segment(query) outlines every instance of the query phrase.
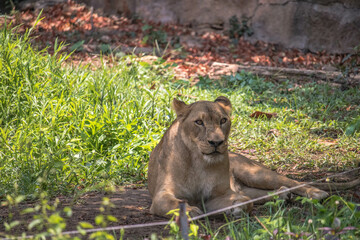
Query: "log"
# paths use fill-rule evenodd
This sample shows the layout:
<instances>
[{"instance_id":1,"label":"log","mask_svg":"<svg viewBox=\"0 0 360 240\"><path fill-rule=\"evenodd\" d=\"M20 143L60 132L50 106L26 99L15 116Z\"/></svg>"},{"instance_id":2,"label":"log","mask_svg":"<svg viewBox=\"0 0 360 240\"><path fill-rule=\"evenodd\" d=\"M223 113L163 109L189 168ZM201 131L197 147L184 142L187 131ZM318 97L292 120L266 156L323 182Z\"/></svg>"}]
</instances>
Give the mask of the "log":
<instances>
[{"instance_id":1,"label":"log","mask_svg":"<svg viewBox=\"0 0 360 240\"><path fill-rule=\"evenodd\" d=\"M360 84L360 74L347 79L343 77L342 73L338 71L311 70L305 69L285 68L279 67L257 66L246 65L234 64L228 64L224 63L214 62L212 65L212 75L216 77L220 75L227 75L230 73L234 74L237 72L245 71L264 77L272 77L278 79L287 79L290 77L300 77L313 78L324 81L345 85L356 85Z\"/></svg>"}]
</instances>

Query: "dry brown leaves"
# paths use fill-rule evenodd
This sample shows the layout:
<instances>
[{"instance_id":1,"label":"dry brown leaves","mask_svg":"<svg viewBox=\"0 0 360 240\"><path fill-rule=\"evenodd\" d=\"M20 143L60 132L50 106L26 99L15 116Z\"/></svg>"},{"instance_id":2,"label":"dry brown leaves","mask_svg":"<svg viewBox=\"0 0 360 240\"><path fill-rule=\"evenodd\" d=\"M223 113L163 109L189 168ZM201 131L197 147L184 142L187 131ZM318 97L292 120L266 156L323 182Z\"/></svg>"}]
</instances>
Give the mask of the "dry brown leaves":
<instances>
[{"instance_id":1,"label":"dry brown leaves","mask_svg":"<svg viewBox=\"0 0 360 240\"><path fill-rule=\"evenodd\" d=\"M234 63L254 65L314 69L325 69L340 64L345 55L329 54L325 52L305 53L297 49L285 49L273 44L264 43L259 41L253 44L241 38L235 46L227 36L221 33L210 32L198 33L189 27L173 24L162 25L118 16L107 16L96 13L91 14L89 7L70 1L66 3L60 4L45 9L42 14L43 19L38 25L34 33L37 37L35 43L42 47L49 46L50 53L56 37L60 41L64 41L70 45L82 39L85 44L107 44L118 47L153 47L142 41L146 33L141 29L145 24L150 25L154 31L166 32L169 43L167 51L162 57L178 64L176 71L181 72L183 77L190 77L200 75L207 75L212 62ZM29 10L21 13L17 20L14 16L10 19L17 24L22 23L20 31L24 31L33 25L37 17L37 12ZM85 61L92 61L87 55L92 54L92 48L88 47L82 52L75 53L79 58L85 58ZM0 18L0 25L4 24L4 18Z\"/></svg>"}]
</instances>

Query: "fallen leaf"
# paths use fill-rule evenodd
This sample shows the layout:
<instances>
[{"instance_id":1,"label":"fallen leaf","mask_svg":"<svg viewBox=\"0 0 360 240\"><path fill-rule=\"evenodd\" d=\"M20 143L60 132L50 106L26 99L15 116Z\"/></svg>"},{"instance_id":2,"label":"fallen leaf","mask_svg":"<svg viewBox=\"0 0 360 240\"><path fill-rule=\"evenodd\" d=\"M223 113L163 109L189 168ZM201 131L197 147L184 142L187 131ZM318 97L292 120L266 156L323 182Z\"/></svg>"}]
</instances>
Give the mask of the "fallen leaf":
<instances>
[{"instance_id":1,"label":"fallen leaf","mask_svg":"<svg viewBox=\"0 0 360 240\"><path fill-rule=\"evenodd\" d=\"M355 191L354 193L354 197L355 197L360 200L360 191ZM357 211L360 211L360 206L358 206Z\"/></svg>"},{"instance_id":2,"label":"fallen leaf","mask_svg":"<svg viewBox=\"0 0 360 240\"><path fill-rule=\"evenodd\" d=\"M56 5L49 5L43 9L42 15L44 19L40 21L34 30L37 37L37 44L44 47L55 41L55 35L59 42L66 42L71 46L75 44L76 40L83 40L90 45L90 39L94 38L94 34L89 34L89 30L107 32L103 37L96 38L94 45L100 40L106 43L110 42L116 46L138 48L145 47L143 43L144 34L143 25L151 26L151 30L165 32L171 39L181 36L180 41L181 52L175 50L177 54L171 53L163 57L168 63L177 62L181 78L195 78L209 73L209 66L214 62L221 62L229 64L252 64L264 66L316 69L323 69L325 65L336 66L343 62L346 54L329 54L324 52L314 53L305 53L297 49L282 49L273 44L257 41L255 45L243 38L238 39L236 46L232 46L233 42L229 40L229 36L224 34L211 32L199 33L188 27L175 24L162 25L144 20L138 21L123 17L109 16L93 13L89 7L70 0ZM38 15L36 10L29 10L17 13L22 24L19 28L20 32L25 32L27 28L32 26ZM87 58L84 53L94 52L93 48L88 48L83 44L84 50L75 52L72 57L77 56L82 60L91 61L91 58ZM0 25L6 22L15 21L13 15L6 18L0 16ZM193 44L189 44L189 41L183 39L195 39ZM53 51L52 44L50 44L49 52ZM146 47L154 47L146 43ZM169 50L173 50L170 43ZM274 102L280 102L277 98ZM80 39L76 37L79 33ZM349 110L354 109L353 105Z\"/></svg>"},{"instance_id":3,"label":"fallen leaf","mask_svg":"<svg viewBox=\"0 0 360 240\"><path fill-rule=\"evenodd\" d=\"M200 237L205 240L211 240L211 235L207 234L209 235L201 235Z\"/></svg>"},{"instance_id":4,"label":"fallen leaf","mask_svg":"<svg viewBox=\"0 0 360 240\"><path fill-rule=\"evenodd\" d=\"M253 113L250 116L250 117L255 118L265 118L270 119L277 116L277 113L267 113L259 111L257 111Z\"/></svg>"},{"instance_id":5,"label":"fallen leaf","mask_svg":"<svg viewBox=\"0 0 360 240\"><path fill-rule=\"evenodd\" d=\"M156 88L156 84L154 82L150 88L150 90L155 90Z\"/></svg>"}]
</instances>

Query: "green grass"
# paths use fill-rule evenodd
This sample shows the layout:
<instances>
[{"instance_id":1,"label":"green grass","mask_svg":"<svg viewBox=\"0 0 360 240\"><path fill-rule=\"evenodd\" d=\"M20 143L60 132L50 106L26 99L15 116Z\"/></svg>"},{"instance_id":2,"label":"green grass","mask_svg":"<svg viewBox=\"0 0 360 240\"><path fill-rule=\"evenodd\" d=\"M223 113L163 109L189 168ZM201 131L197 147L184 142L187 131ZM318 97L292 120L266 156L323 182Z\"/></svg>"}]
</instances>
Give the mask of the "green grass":
<instances>
[{"instance_id":1,"label":"green grass","mask_svg":"<svg viewBox=\"0 0 360 240\"><path fill-rule=\"evenodd\" d=\"M322 202L315 200L299 197L290 206L282 200L271 201L260 207L251 215L244 213L236 219L225 217L226 223L215 227L212 220L206 219L191 222L189 228L189 239L194 240L210 239L214 240L231 239L253 239L257 240L268 239L285 239L292 240L296 239L311 240L317 239L321 240L334 239L358 239L360 235L359 223L360 217L359 206L338 196L332 196ZM29 230L36 228L38 233L31 239L43 239L51 234L53 239L81 239L75 235L65 235L66 222L72 215L72 210L68 207L59 210L59 200L57 199L52 203L47 200L46 194L40 194L40 201L35 205L21 211L20 215L32 214L33 218L30 222L15 220L19 218L11 213L18 211L20 203L24 200L24 197L15 197L7 196L7 201L2 202L2 206L8 207L10 213L4 224L6 233L0 233L0 235L9 239L18 239L11 232L23 224ZM111 203L109 198L104 197L100 210L100 214L95 217L94 224L82 221L77 224L77 231L87 239L123 239L126 230L98 231L86 234L84 230L102 228L119 223L118 219L111 215L112 210L115 206ZM179 227L174 220L166 226L170 233L170 237L164 238L153 233L150 239L182 239Z\"/></svg>"},{"instance_id":2,"label":"green grass","mask_svg":"<svg viewBox=\"0 0 360 240\"><path fill-rule=\"evenodd\" d=\"M44 51L33 51L28 40L28 34L20 37L3 28L0 37L1 46L0 55L1 78L0 113L1 144L0 173L0 196L13 192L15 184L19 194L28 195L43 191L51 191L52 195L76 191L108 180L119 184L146 179L146 166L149 153L159 139L171 116L169 105L174 92L166 89L149 90L151 83L155 81L167 81L166 76L157 76L155 72L141 66L131 58L122 59L116 67L110 68L104 64L95 71L89 66L60 67L68 57L59 55L59 47L55 54L51 56Z\"/></svg>"},{"instance_id":3,"label":"green grass","mask_svg":"<svg viewBox=\"0 0 360 240\"><path fill-rule=\"evenodd\" d=\"M29 31L21 36L14 33L14 29L4 26L0 33L0 156L0 197L15 191L23 195L32 196L39 192L48 191L53 195L83 191L95 185L112 183L121 184L146 181L146 173L149 154L175 116L170 109L171 100L179 93L183 96L194 96L198 99L211 100L222 94L228 96L233 103L233 123L231 139L232 150L251 150L258 159L273 168L289 168L297 164L297 168L317 168L329 170L355 166L360 155L359 144L359 131L349 137L343 132L360 114L360 88L354 88L344 91L326 84L310 83L297 87L290 81L279 83L267 82L253 75L241 73L214 82L207 78L201 78L199 83L192 88L186 80L176 81L164 61L158 61L153 66L130 57L123 58L110 67L103 61L100 67L87 66L72 66L65 62L69 55L60 55L61 45L56 47L55 54L50 55L45 51L34 50L29 42ZM249 118L253 111L276 112L278 116L270 120ZM336 138L336 144L328 145L323 143ZM182 96L183 100L189 103L194 101Z\"/></svg>"},{"instance_id":4,"label":"green grass","mask_svg":"<svg viewBox=\"0 0 360 240\"><path fill-rule=\"evenodd\" d=\"M274 202L269 202L257 209L255 216L250 216L246 214L241 218L237 219L228 219L227 223L215 229L210 228L209 222L201 223L197 222L201 226L200 231L205 235L210 235L214 239L225 239L227 235L232 239L254 239L258 240L263 239L332 239L324 237L331 237L329 233L322 228L331 228L332 234L337 237L341 237L341 239L357 239L360 233L358 229L354 230L358 225L360 218L360 214L356 209L356 205L337 196L333 196L321 203L317 200L312 200L305 198L299 198L295 205L288 206L283 200L278 200Z\"/></svg>"},{"instance_id":5,"label":"green grass","mask_svg":"<svg viewBox=\"0 0 360 240\"><path fill-rule=\"evenodd\" d=\"M337 170L356 166L360 155L359 144L360 133L355 129L353 134L346 135L345 130L357 123L360 115L360 89L356 87L343 91L328 84L309 83L298 86L290 80L282 82L270 82L247 73L240 73L217 80L201 78L197 85L191 87L189 81L175 79L166 63L160 59L152 65L142 62L131 56L119 59L113 66L108 66L105 61L101 61L101 66L73 66L67 60L69 56L60 53L61 45L55 47L55 54L49 55L46 50L35 50L30 43L30 30L22 35L16 34L14 28L2 26L0 35L0 201L8 195L23 195L28 199L37 198L45 191L51 196L62 194L80 194L89 190L114 184L145 183L149 154L175 116L170 107L172 99L180 93L184 102L194 102L193 98L211 100L222 94L229 97L233 105L233 128L231 136L232 151L250 150L262 162L272 168L318 169L324 171ZM330 227L336 217L341 220L342 227L357 225L360 217L353 204L337 197L338 205L331 199L322 204L305 200L303 204L308 204L307 211L273 203L268 204L264 213L259 219L266 228L249 216L238 222L230 222L219 230L203 229L219 239L228 235L236 239L270 239L277 228L281 238L289 239L283 232L310 232L311 236L318 237L320 227ZM248 117L255 111L276 112L278 117L268 120ZM311 217L314 224L308 222ZM326 143L337 141L331 145Z\"/></svg>"}]
</instances>

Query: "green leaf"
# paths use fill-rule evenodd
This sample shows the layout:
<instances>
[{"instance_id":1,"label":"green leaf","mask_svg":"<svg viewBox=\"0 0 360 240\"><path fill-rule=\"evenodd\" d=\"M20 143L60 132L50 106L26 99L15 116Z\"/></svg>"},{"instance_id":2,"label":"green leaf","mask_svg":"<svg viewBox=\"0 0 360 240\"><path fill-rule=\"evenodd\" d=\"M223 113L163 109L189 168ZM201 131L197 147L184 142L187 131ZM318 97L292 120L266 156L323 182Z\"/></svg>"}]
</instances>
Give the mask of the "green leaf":
<instances>
[{"instance_id":1,"label":"green leaf","mask_svg":"<svg viewBox=\"0 0 360 240\"><path fill-rule=\"evenodd\" d=\"M31 222L30 223L28 226L29 231L30 230L34 227L42 223L43 220L41 219L36 219Z\"/></svg>"},{"instance_id":2,"label":"green leaf","mask_svg":"<svg viewBox=\"0 0 360 240\"><path fill-rule=\"evenodd\" d=\"M345 134L349 136L349 135L353 135L356 132L360 130L360 117L359 117L356 119L346 128L345 133Z\"/></svg>"},{"instance_id":3,"label":"green leaf","mask_svg":"<svg viewBox=\"0 0 360 240\"><path fill-rule=\"evenodd\" d=\"M71 217L72 215L72 209L69 207L65 207L63 210L67 217Z\"/></svg>"},{"instance_id":4,"label":"green leaf","mask_svg":"<svg viewBox=\"0 0 360 240\"><path fill-rule=\"evenodd\" d=\"M77 228L78 232L82 235L86 235L86 231L79 226L77 226Z\"/></svg>"},{"instance_id":5,"label":"green leaf","mask_svg":"<svg viewBox=\"0 0 360 240\"><path fill-rule=\"evenodd\" d=\"M83 49L83 45L85 41L83 40L81 40L75 43L75 44L70 47L70 50L71 52L76 51L82 51Z\"/></svg>"},{"instance_id":6,"label":"green leaf","mask_svg":"<svg viewBox=\"0 0 360 240\"><path fill-rule=\"evenodd\" d=\"M34 208L27 208L23 210L22 209L21 214L25 214L32 213L36 211Z\"/></svg>"},{"instance_id":7,"label":"green leaf","mask_svg":"<svg viewBox=\"0 0 360 240\"><path fill-rule=\"evenodd\" d=\"M115 217L111 215L108 215L107 218L109 221L114 222L118 222L118 219Z\"/></svg>"},{"instance_id":8,"label":"green leaf","mask_svg":"<svg viewBox=\"0 0 360 240\"><path fill-rule=\"evenodd\" d=\"M149 35L148 35L144 36L144 38L142 39L142 43L145 44L146 44L149 38Z\"/></svg>"},{"instance_id":9,"label":"green leaf","mask_svg":"<svg viewBox=\"0 0 360 240\"><path fill-rule=\"evenodd\" d=\"M111 48L109 44L101 44L100 47L101 52L107 54L105 53L110 53L111 52Z\"/></svg>"},{"instance_id":10,"label":"green leaf","mask_svg":"<svg viewBox=\"0 0 360 240\"><path fill-rule=\"evenodd\" d=\"M22 202L25 198L25 196L21 195L19 197L18 195L15 199L15 203L17 204Z\"/></svg>"},{"instance_id":11,"label":"green leaf","mask_svg":"<svg viewBox=\"0 0 360 240\"><path fill-rule=\"evenodd\" d=\"M91 229L95 227L91 224L87 222L79 222L80 227L82 228Z\"/></svg>"},{"instance_id":12,"label":"green leaf","mask_svg":"<svg viewBox=\"0 0 360 240\"><path fill-rule=\"evenodd\" d=\"M95 222L98 226L99 225L104 222L104 216L103 215L99 215L95 217Z\"/></svg>"},{"instance_id":13,"label":"green leaf","mask_svg":"<svg viewBox=\"0 0 360 240\"><path fill-rule=\"evenodd\" d=\"M150 25L146 24L142 27L142 31L146 31L152 29L152 26Z\"/></svg>"},{"instance_id":14,"label":"green leaf","mask_svg":"<svg viewBox=\"0 0 360 240\"><path fill-rule=\"evenodd\" d=\"M148 68L152 65L150 63L141 61L140 63L139 61L139 65L146 68Z\"/></svg>"},{"instance_id":15,"label":"green leaf","mask_svg":"<svg viewBox=\"0 0 360 240\"><path fill-rule=\"evenodd\" d=\"M190 224L190 232L191 230L190 236L194 236L197 237L199 228L199 226L195 224Z\"/></svg>"},{"instance_id":16,"label":"green leaf","mask_svg":"<svg viewBox=\"0 0 360 240\"><path fill-rule=\"evenodd\" d=\"M11 229L10 225L6 222L4 222L4 224L6 231L10 231Z\"/></svg>"}]
</instances>

